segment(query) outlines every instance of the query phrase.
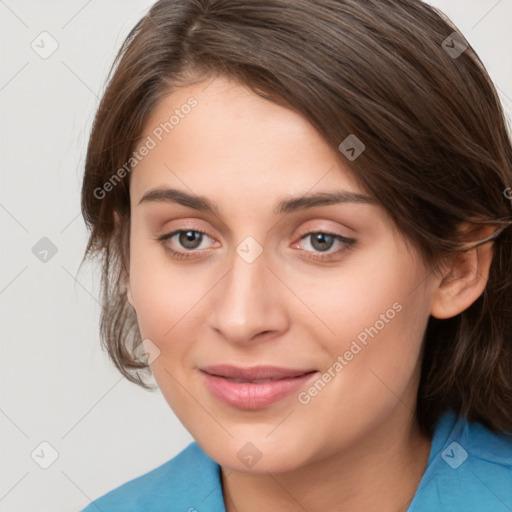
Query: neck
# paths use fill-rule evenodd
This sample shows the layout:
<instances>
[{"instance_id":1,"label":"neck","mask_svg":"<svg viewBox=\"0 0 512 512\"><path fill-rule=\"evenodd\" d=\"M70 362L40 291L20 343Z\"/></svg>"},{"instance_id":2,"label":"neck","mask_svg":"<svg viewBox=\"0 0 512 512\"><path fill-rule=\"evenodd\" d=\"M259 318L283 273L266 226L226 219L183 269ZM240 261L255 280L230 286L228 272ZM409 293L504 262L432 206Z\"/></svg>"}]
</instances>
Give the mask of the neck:
<instances>
[{"instance_id":1,"label":"neck","mask_svg":"<svg viewBox=\"0 0 512 512\"><path fill-rule=\"evenodd\" d=\"M413 414L402 402L390 416L362 438L341 450L294 470L283 473L270 473L256 474L240 472L222 468L222 485L227 512L258 512L305 511L312 512L328 510L336 510L340 512L366 512L373 509L382 512L405 512L415 493L426 467L432 441L421 434Z\"/></svg>"}]
</instances>

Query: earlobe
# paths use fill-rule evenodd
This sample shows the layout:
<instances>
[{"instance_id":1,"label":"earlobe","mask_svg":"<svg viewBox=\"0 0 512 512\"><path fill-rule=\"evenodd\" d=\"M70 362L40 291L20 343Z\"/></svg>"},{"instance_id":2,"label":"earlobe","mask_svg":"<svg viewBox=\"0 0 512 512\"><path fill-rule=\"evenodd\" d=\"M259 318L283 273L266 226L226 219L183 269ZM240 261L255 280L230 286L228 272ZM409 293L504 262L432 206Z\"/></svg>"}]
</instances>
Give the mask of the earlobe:
<instances>
[{"instance_id":1,"label":"earlobe","mask_svg":"<svg viewBox=\"0 0 512 512\"><path fill-rule=\"evenodd\" d=\"M436 318L444 319L453 317L465 310L478 299L483 292L487 283L493 254L493 242L488 242L463 251L455 255L451 261L451 265L439 282L433 293L433 298L431 306L431 315Z\"/></svg>"}]
</instances>

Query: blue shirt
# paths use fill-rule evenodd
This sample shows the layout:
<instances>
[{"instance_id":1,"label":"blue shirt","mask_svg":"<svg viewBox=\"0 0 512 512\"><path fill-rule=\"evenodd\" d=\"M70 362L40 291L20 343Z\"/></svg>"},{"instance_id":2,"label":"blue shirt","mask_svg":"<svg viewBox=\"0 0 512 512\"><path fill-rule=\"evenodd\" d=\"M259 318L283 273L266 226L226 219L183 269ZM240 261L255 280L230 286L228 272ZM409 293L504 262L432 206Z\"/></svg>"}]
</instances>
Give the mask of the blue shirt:
<instances>
[{"instance_id":1,"label":"blue shirt","mask_svg":"<svg viewBox=\"0 0 512 512\"><path fill-rule=\"evenodd\" d=\"M435 428L426 469L407 512L512 512L512 435L492 432L479 423L468 422L449 411L439 418ZM176 456L153 470L114 489L87 506L83 512L226 512L222 491L220 466L205 453L196 442L192 442Z\"/></svg>"}]
</instances>

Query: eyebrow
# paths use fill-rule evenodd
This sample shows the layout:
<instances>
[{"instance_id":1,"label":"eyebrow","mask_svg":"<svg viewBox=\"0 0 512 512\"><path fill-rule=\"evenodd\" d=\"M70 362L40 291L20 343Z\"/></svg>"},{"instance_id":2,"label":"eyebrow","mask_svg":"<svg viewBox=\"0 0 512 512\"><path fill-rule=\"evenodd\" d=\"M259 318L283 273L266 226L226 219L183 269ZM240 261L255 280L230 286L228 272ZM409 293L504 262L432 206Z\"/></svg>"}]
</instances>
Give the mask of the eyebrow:
<instances>
[{"instance_id":1,"label":"eyebrow","mask_svg":"<svg viewBox=\"0 0 512 512\"><path fill-rule=\"evenodd\" d=\"M294 197L290 197L280 201L274 210L274 214L289 213L315 207L346 203L372 204L376 204L377 200L372 197L363 194L342 190L329 192L321 192ZM155 202L173 202L200 211L218 214L219 210L218 205L203 196L191 195L181 190L170 188L154 188L146 192L137 204Z\"/></svg>"}]
</instances>

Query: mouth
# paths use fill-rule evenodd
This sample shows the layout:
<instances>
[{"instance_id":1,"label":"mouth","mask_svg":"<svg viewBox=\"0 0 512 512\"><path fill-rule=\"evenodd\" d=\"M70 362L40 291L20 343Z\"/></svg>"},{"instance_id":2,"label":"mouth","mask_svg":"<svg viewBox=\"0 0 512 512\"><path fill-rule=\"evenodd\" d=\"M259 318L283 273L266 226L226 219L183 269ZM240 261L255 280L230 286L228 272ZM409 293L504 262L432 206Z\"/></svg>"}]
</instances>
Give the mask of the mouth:
<instances>
[{"instance_id":1,"label":"mouth","mask_svg":"<svg viewBox=\"0 0 512 512\"><path fill-rule=\"evenodd\" d=\"M211 375L222 377L235 381L244 382L260 382L265 381L269 382L286 378L292 378L301 376L316 371L315 369L296 369L272 366L256 366L243 368L231 365L216 365L199 368L202 371Z\"/></svg>"},{"instance_id":2,"label":"mouth","mask_svg":"<svg viewBox=\"0 0 512 512\"><path fill-rule=\"evenodd\" d=\"M260 409L268 406L282 399L303 387L319 371L312 369L296 369L268 366L260 366L244 368L227 365L219 365L199 368L200 372L204 378L206 386L212 395L226 404L241 409Z\"/></svg>"}]
</instances>

